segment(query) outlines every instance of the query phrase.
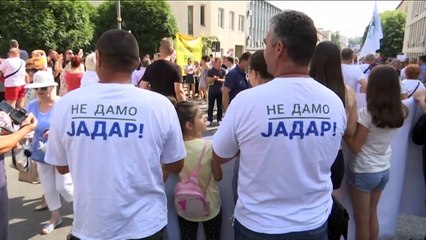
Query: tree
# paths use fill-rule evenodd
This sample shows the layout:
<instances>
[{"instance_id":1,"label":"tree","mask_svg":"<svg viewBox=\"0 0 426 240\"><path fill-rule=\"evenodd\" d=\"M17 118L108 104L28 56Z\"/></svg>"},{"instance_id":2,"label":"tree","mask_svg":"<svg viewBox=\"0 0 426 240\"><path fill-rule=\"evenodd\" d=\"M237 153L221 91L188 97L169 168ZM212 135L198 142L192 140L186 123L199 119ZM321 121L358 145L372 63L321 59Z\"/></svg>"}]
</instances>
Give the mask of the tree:
<instances>
[{"instance_id":1,"label":"tree","mask_svg":"<svg viewBox=\"0 0 426 240\"><path fill-rule=\"evenodd\" d=\"M139 45L140 54L153 54L158 51L160 40L164 37L173 37L174 39L177 31L177 25L169 6L166 1L162 0L151 1L149 0L142 0L138 1L122 1L121 4L122 29L130 31L135 36L138 41ZM99 6L97 15L94 20L96 25L94 41L95 41L107 30L117 28L116 5L115 1L106 1Z\"/></svg>"},{"instance_id":2,"label":"tree","mask_svg":"<svg viewBox=\"0 0 426 240\"><path fill-rule=\"evenodd\" d=\"M361 45L362 41L362 38L360 37L352 37L354 38L349 38L349 47L354 47L356 45Z\"/></svg>"},{"instance_id":3,"label":"tree","mask_svg":"<svg viewBox=\"0 0 426 240\"><path fill-rule=\"evenodd\" d=\"M381 14L380 13L383 34L383 38L381 41L380 54L385 57L395 57L402 52L405 27L405 23L406 15L403 11L397 10L392 11L386 11Z\"/></svg>"},{"instance_id":4,"label":"tree","mask_svg":"<svg viewBox=\"0 0 426 240\"><path fill-rule=\"evenodd\" d=\"M88 2L75 0L65 1L58 1L11 0L0 3L0 15L4 20L0 26L0 50L2 57L9 47L8 43L10 39L17 39L23 49L30 51L37 49L47 50L54 49L61 51L67 48L75 49L89 46L93 36L94 27L90 19L94 12L93 8Z\"/></svg>"},{"instance_id":5,"label":"tree","mask_svg":"<svg viewBox=\"0 0 426 240\"><path fill-rule=\"evenodd\" d=\"M218 37L216 36L209 36L207 37L202 37L203 42L203 46L202 51L203 55L205 55L209 54L212 50L212 42L219 41Z\"/></svg>"},{"instance_id":6,"label":"tree","mask_svg":"<svg viewBox=\"0 0 426 240\"><path fill-rule=\"evenodd\" d=\"M337 32L333 32L331 35L331 41L336 44L340 49L341 47L341 36L339 31L335 31Z\"/></svg>"}]
</instances>

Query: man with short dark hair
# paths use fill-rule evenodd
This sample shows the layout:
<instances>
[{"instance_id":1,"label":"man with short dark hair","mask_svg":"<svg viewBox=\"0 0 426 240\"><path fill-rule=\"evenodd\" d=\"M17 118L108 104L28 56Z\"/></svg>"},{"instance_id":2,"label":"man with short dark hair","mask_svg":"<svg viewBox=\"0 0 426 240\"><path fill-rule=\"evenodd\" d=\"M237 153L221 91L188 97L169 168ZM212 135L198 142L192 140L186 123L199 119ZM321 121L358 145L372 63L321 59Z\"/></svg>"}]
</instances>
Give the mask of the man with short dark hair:
<instances>
[{"instance_id":1,"label":"man with short dark hair","mask_svg":"<svg viewBox=\"0 0 426 240\"><path fill-rule=\"evenodd\" d=\"M308 76L309 64L317 42L317 30L312 20L305 14L295 11L286 11L273 17L265 41L264 55L268 70L275 78L267 83L243 91L234 98L227 111L226 116L213 138L213 160L224 163L236 156L240 157L238 188L238 198L234 214L234 240L267 240L274 239L285 240L296 239L327 240L327 222L332 206L332 186L330 169L336 157L346 126L346 113L342 102L334 92Z\"/></svg>"},{"instance_id":2,"label":"man with short dark hair","mask_svg":"<svg viewBox=\"0 0 426 240\"><path fill-rule=\"evenodd\" d=\"M234 62L234 58L230 56L223 58L225 59L224 63L226 67L226 71L228 74L231 70L235 68L236 64Z\"/></svg>"},{"instance_id":3,"label":"man with short dark hair","mask_svg":"<svg viewBox=\"0 0 426 240\"><path fill-rule=\"evenodd\" d=\"M366 93L367 86L367 82L366 78L360 68L357 67L352 64L353 62L353 50L349 48L345 48L341 50L342 66L342 71L344 79L346 85L350 86L355 92L358 92ZM359 91L358 90L359 87Z\"/></svg>"},{"instance_id":4,"label":"man with short dark hair","mask_svg":"<svg viewBox=\"0 0 426 240\"><path fill-rule=\"evenodd\" d=\"M222 120L222 111L223 113L222 104L222 95L221 88L225 79L226 71L222 67L222 59L216 56L213 60L213 64L212 68L208 70L207 76L207 80L209 84L208 95L208 118L207 125L211 125L213 121L213 115L214 105L216 101L217 113L217 122L219 125Z\"/></svg>"},{"instance_id":5,"label":"man with short dark hair","mask_svg":"<svg viewBox=\"0 0 426 240\"><path fill-rule=\"evenodd\" d=\"M371 71L376 65L376 60L374 55L372 54L367 54L364 58L364 64L359 65L359 67L363 73L366 79L368 79L368 76Z\"/></svg>"},{"instance_id":6,"label":"man with short dark hair","mask_svg":"<svg viewBox=\"0 0 426 240\"><path fill-rule=\"evenodd\" d=\"M162 240L165 227L167 223L167 206L163 180L162 165L167 172L179 173L183 166L183 159L186 155L179 121L175 110L169 99L157 93L134 87L129 81L132 73L139 64L139 48L135 37L126 31L114 29L104 33L96 43L96 71L99 78L99 83L92 84L68 93L59 102L55 103L55 109L52 115L49 136L49 141L45 161L50 164L57 166L58 171L63 174L70 170L74 185L74 219L71 239L137 239Z\"/></svg>"},{"instance_id":7,"label":"man with short dark hair","mask_svg":"<svg viewBox=\"0 0 426 240\"><path fill-rule=\"evenodd\" d=\"M29 59L29 56L27 51L22 49L19 49L19 44L17 40L13 39L9 42L10 48L18 48L20 51L20 58L25 61Z\"/></svg>"},{"instance_id":8,"label":"man with short dark hair","mask_svg":"<svg viewBox=\"0 0 426 240\"><path fill-rule=\"evenodd\" d=\"M222 88L222 101L223 109L226 113L227 107L228 109L229 104L236 95L240 92L251 87L248 81L246 72L249 65L250 58L251 54L250 52L246 52L241 55L239 64L234 67L226 76L224 84ZM232 59L233 62L233 58Z\"/></svg>"},{"instance_id":9,"label":"man with short dark hair","mask_svg":"<svg viewBox=\"0 0 426 240\"><path fill-rule=\"evenodd\" d=\"M150 89L155 92L159 93L165 96L175 97L178 101L185 101L186 99L183 88L183 84L182 71L180 66L170 60L174 51L173 48L173 41L169 38L163 38L160 43L160 52L161 58L155 61L147 67L143 76L139 83L139 87L145 89Z\"/></svg>"}]
</instances>

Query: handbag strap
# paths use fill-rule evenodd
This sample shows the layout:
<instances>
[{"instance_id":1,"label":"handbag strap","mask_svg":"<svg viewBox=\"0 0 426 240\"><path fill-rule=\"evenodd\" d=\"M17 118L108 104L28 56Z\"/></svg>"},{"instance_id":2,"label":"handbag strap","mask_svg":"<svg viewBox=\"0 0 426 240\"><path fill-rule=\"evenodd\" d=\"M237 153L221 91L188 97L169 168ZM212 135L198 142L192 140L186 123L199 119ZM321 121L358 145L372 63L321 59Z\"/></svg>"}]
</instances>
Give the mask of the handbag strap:
<instances>
[{"instance_id":1,"label":"handbag strap","mask_svg":"<svg viewBox=\"0 0 426 240\"><path fill-rule=\"evenodd\" d=\"M22 66L22 60L21 63L18 69L14 72L8 75L4 76L4 79L8 79L7 78L12 76L19 72Z\"/></svg>"},{"instance_id":2,"label":"handbag strap","mask_svg":"<svg viewBox=\"0 0 426 240\"><path fill-rule=\"evenodd\" d=\"M408 97L409 98L415 93L418 88L420 84L420 81L416 87Z\"/></svg>"}]
</instances>

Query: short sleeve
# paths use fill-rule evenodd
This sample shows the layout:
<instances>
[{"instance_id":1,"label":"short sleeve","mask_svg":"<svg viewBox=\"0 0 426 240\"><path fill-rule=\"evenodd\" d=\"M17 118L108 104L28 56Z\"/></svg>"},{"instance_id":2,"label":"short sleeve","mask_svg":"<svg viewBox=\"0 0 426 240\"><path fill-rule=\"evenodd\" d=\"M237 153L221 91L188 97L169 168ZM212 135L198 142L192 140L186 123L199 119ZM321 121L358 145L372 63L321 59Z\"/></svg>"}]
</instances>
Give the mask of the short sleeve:
<instances>
[{"instance_id":1,"label":"short sleeve","mask_svg":"<svg viewBox=\"0 0 426 240\"><path fill-rule=\"evenodd\" d=\"M45 161L46 163L57 166L67 166L68 164L67 158L66 151L63 141L61 139L65 129L62 123L64 122L62 118L65 115L61 109L62 105L59 100L55 105L52 111L48 143L46 150Z\"/></svg>"},{"instance_id":2,"label":"short sleeve","mask_svg":"<svg viewBox=\"0 0 426 240\"><path fill-rule=\"evenodd\" d=\"M372 122L372 118L371 115L367 109L368 108L363 108L359 110L358 115L358 123L367 128L369 128Z\"/></svg>"},{"instance_id":3,"label":"short sleeve","mask_svg":"<svg viewBox=\"0 0 426 240\"><path fill-rule=\"evenodd\" d=\"M216 132L213 137L213 150L219 157L227 159L231 158L235 156L239 150L239 146L238 144L235 126L237 125L237 121L241 118L235 117L239 115L238 110L236 106L239 106L243 103L237 103L238 99L236 98L231 103L226 113L226 117L222 121L220 126Z\"/></svg>"},{"instance_id":4,"label":"short sleeve","mask_svg":"<svg viewBox=\"0 0 426 240\"><path fill-rule=\"evenodd\" d=\"M6 68L6 64L7 64L5 60L5 58L2 63L0 65L0 72L1 70L4 74Z\"/></svg>"},{"instance_id":5,"label":"short sleeve","mask_svg":"<svg viewBox=\"0 0 426 240\"><path fill-rule=\"evenodd\" d=\"M227 74L225 78L224 86L228 88L229 89L233 89L235 85L235 79L234 75L235 76L234 72L231 72Z\"/></svg>"},{"instance_id":6,"label":"short sleeve","mask_svg":"<svg viewBox=\"0 0 426 240\"><path fill-rule=\"evenodd\" d=\"M174 77L173 82L177 83L181 83L183 82L182 71L181 67L178 65L176 65L174 73Z\"/></svg>"},{"instance_id":7,"label":"short sleeve","mask_svg":"<svg viewBox=\"0 0 426 240\"><path fill-rule=\"evenodd\" d=\"M409 91L406 85L401 81L400 80L400 84L401 94L408 94Z\"/></svg>"},{"instance_id":8,"label":"short sleeve","mask_svg":"<svg viewBox=\"0 0 426 240\"><path fill-rule=\"evenodd\" d=\"M177 116L176 110L174 109L172 104L167 100L164 107L167 109L165 114L166 115L162 117L165 118L169 121L163 121L163 123L169 125L168 129L164 143L163 151L160 158L163 164L168 164L176 162L185 158L186 152L182 134L180 125L179 120Z\"/></svg>"},{"instance_id":9,"label":"short sleeve","mask_svg":"<svg viewBox=\"0 0 426 240\"><path fill-rule=\"evenodd\" d=\"M151 65L147 67L141 79L138 83L139 86L140 81L150 82L151 79L150 78L152 70L152 67L150 67Z\"/></svg>"}]
</instances>

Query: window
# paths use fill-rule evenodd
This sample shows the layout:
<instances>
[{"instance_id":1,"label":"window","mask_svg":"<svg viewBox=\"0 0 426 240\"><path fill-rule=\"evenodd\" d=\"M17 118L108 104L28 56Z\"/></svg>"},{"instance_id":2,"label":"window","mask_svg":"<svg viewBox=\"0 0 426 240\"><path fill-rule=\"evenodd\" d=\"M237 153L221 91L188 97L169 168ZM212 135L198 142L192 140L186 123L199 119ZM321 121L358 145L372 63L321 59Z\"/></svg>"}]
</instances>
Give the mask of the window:
<instances>
[{"instance_id":1,"label":"window","mask_svg":"<svg viewBox=\"0 0 426 240\"><path fill-rule=\"evenodd\" d=\"M193 21L193 6L188 6L188 35L193 35L193 24L194 26Z\"/></svg>"},{"instance_id":2,"label":"window","mask_svg":"<svg viewBox=\"0 0 426 240\"><path fill-rule=\"evenodd\" d=\"M243 15L239 15L239 19L238 30L242 32L244 32L244 27L245 23L244 25L245 17Z\"/></svg>"},{"instance_id":3,"label":"window","mask_svg":"<svg viewBox=\"0 0 426 240\"><path fill-rule=\"evenodd\" d=\"M234 22L235 23L234 19L235 13L232 11L230 11L229 16L229 28L230 30L234 30L235 29L234 24L235 26Z\"/></svg>"},{"instance_id":4,"label":"window","mask_svg":"<svg viewBox=\"0 0 426 240\"><path fill-rule=\"evenodd\" d=\"M202 5L200 7L200 24L201 26L205 26L205 7L206 6Z\"/></svg>"},{"instance_id":5,"label":"window","mask_svg":"<svg viewBox=\"0 0 426 240\"><path fill-rule=\"evenodd\" d=\"M224 9L220 8L218 10L218 27L223 28L224 28Z\"/></svg>"}]
</instances>

